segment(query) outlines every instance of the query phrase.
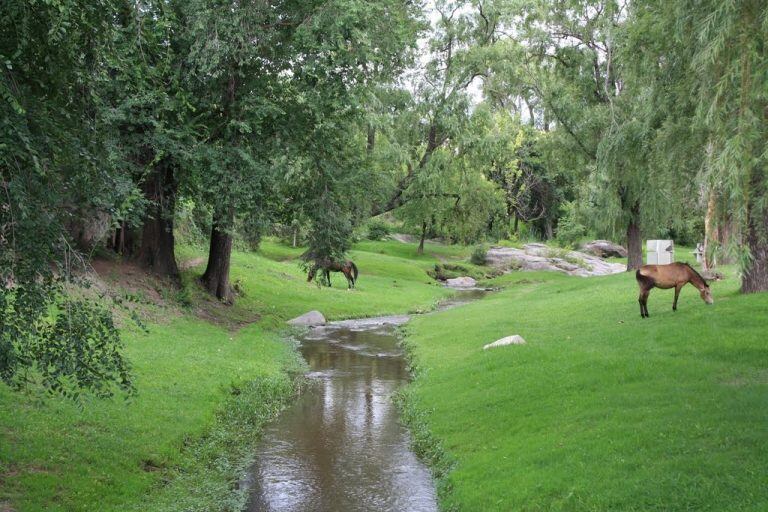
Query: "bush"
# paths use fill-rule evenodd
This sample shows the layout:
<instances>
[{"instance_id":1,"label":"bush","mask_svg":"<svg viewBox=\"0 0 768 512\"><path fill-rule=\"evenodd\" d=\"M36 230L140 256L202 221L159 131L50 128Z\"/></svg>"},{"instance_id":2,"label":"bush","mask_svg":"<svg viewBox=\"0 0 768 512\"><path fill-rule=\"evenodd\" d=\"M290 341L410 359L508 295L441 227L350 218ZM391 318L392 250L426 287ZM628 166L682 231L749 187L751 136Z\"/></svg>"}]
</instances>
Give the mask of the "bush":
<instances>
[{"instance_id":1,"label":"bush","mask_svg":"<svg viewBox=\"0 0 768 512\"><path fill-rule=\"evenodd\" d=\"M376 241L381 240L390 234L390 230L389 226L385 223L379 220L371 220L368 224L367 231L368 229L367 237L369 240Z\"/></svg>"},{"instance_id":2,"label":"bush","mask_svg":"<svg viewBox=\"0 0 768 512\"><path fill-rule=\"evenodd\" d=\"M467 276L471 277L477 280L490 279L502 275L504 271L501 269L493 267L488 267L481 269L460 264L441 263L435 265L433 269L428 270L427 274L434 279L441 281L453 278Z\"/></svg>"},{"instance_id":3,"label":"bush","mask_svg":"<svg viewBox=\"0 0 768 512\"><path fill-rule=\"evenodd\" d=\"M576 202L567 202L563 204L563 213L558 222L556 237L556 243L564 247L576 245L587 233L586 227L579 221Z\"/></svg>"},{"instance_id":4,"label":"bush","mask_svg":"<svg viewBox=\"0 0 768 512\"><path fill-rule=\"evenodd\" d=\"M472 263L480 266L485 265L486 261L487 249L484 244L478 244L474 249L470 257L471 264Z\"/></svg>"}]
</instances>

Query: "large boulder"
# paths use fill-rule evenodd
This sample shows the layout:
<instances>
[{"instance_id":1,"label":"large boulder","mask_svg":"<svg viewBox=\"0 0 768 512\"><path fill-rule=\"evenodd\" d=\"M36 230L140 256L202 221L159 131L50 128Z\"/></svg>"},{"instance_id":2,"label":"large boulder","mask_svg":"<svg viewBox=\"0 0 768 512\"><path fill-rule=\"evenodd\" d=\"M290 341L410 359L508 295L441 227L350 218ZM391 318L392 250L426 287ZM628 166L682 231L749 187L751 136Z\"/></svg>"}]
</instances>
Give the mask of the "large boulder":
<instances>
[{"instance_id":1,"label":"large boulder","mask_svg":"<svg viewBox=\"0 0 768 512\"><path fill-rule=\"evenodd\" d=\"M509 345L521 345L526 343L525 339L518 335L512 335L500 339L492 343L484 345L483 350L487 350L493 348Z\"/></svg>"},{"instance_id":2,"label":"large boulder","mask_svg":"<svg viewBox=\"0 0 768 512\"><path fill-rule=\"evenodd\" d=\"M466 276L462 277L459 277L446 280L446 286L453 288L471 288L476 286L477 284L476 280L471 277Z\"/></svg>"},{"instance_id":3,"label":"large boulder","mask_svg":"<svg viewBox=\"0 0 768 512\"><path fill-rule=\"evenodd\" d=\"M589 254L603 258L616 257L620 257L622 258L627 257L627 250L620 245L607 240L595 240L583 244L580 248L580 250Z\"/></svg>"},{"instance_id":4,"label":"large boulder","mask_svg":"<svg viewBox=\"0 0 768 512\"><path fill-rule=\"evenodd\" d=\"M287 321L288 324L296 326L312 327L317 326L322 326L326 324L326 320L324 316L318 311L314 310L304 314L300 316Z\"/></svg>"},{"instance_id":5,"label":"large boulder","mask_svg":"<svg viewBox=\"0 0 768 512\"><path fill-rule=\"evenodd\" d=\"M541 271L554 271L583 277L614 274L626 271L626 266L618 263L609 263L598 257L581 252L549 247L540 243L525 244L522 248L500 247L492 247L487 251L486 258L487 263L501 269L510 270Z\"/></svg>"}]
</instances>

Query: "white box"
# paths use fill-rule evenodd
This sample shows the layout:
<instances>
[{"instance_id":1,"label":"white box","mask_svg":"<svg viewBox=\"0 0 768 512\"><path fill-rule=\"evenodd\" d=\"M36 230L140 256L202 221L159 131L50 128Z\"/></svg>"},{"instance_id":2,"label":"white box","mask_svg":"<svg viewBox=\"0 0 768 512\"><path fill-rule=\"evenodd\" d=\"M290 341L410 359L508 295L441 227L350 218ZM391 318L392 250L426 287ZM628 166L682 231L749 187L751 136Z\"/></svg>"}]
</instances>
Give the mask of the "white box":
<instances>
[{"instance_id":1,"label":"white box","mask_svg":"<svg viewBox=\"0 0 768 512\"><path fill-rule=\"evenodd\" d=\"M671 264L674 260L674 244L672 240L647 240L647 249L646 264Z\"/></svg>"}]
</instances>

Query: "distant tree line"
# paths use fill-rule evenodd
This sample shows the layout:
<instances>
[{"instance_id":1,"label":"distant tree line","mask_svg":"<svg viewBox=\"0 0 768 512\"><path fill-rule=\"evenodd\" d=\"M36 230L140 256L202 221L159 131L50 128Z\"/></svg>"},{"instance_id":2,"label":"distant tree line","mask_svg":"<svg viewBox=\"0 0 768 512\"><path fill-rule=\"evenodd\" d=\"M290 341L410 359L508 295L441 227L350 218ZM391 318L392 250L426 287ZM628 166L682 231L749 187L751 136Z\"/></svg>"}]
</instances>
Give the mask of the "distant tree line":
<instances>
[{"instance_id":1,"label":"distant tree line","mask_svg":"<svg viewBox=\"0 0 768 512\"><path fill-rule=\"evenodd\" d=\"M567 244L588 236L611 237L628 245L628 268L641 266L643 238L672 237L691 245L704 241L706 266L738 260L742 271L743 292L768 290L768 58L768 4L757 0L688 2L592 0L510 2L498 0L472 2L436 1L437 16L419 76L406 100L399 100L398 115L378 116L390 130L382 136L388 161L399 163L390 194L375 206L374 213L393 210L423 234L442 234L459 241L519 235L523 227L537 236ZM469 91L481 87L481 102Z\"/></svg>"}]
</instances>

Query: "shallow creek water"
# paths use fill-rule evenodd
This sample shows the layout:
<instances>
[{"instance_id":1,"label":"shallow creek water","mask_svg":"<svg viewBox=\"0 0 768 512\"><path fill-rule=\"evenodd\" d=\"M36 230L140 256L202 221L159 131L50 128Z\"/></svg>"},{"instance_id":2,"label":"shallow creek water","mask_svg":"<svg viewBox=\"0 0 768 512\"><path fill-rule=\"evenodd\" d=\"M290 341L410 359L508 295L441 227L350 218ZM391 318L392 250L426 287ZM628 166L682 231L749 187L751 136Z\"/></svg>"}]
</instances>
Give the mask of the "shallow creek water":
<instances>
[{"instance_id":1,"label":"shallow creek water","mask_svg":"<svg viewBox=\"0 0 768 512\"><path fill-rule=\"evenodd\" d=\"M404 354L398 343L397 326L409 321L407 315L336 322L310 330L300 338L300 351L310 367L308 377L312 381L307 391L267 427L248 481L251 491L247 512L394 511L425 512L437 510L436 492L429 471L411 451L408 431L401 423L391 395L409 379ZM485 291L469 290L442 304L441 310L481 297Z\"/></svg>"}]
</instances>

